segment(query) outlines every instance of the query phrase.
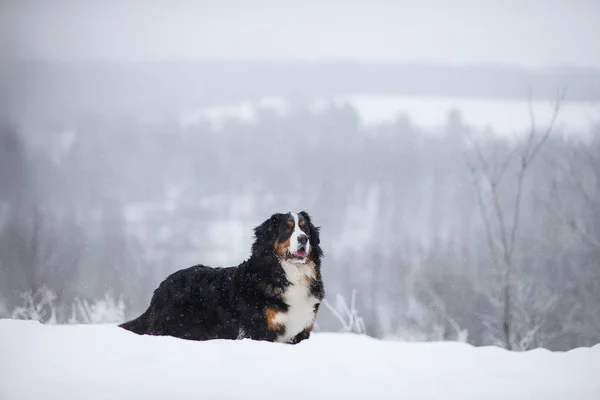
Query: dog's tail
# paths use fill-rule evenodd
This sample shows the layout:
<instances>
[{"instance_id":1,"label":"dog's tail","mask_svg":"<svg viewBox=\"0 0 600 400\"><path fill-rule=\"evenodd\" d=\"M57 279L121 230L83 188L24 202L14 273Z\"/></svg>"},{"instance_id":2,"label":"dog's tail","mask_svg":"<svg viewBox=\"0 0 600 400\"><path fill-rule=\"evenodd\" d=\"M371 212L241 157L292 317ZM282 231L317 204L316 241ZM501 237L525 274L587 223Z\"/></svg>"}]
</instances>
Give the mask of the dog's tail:
<instances>
[{"instance_id":1,"label":"dog's tail","mask_svg":"<svg viewBox=\"0 0 600 400\"><path fill-rule=\"evenodd\" d=\"M137 318L127 322L120 324L119 327L130 331L140 335L147 334L149 325L148 320L149 310L145 312Z\"/></svg>"}]
</instances>

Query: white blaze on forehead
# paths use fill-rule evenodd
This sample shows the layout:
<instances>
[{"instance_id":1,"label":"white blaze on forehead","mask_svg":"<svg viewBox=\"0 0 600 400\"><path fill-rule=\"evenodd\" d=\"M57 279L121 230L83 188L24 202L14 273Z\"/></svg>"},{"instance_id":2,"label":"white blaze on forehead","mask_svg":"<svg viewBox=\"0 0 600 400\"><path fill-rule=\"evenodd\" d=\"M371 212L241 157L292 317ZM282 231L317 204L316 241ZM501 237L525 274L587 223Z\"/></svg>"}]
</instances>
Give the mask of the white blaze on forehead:
<instances>
[{"instance_id":1,"label":"white blaze on forehead","mask_svg":"<svg viewBox=\"0 0 600 400\"><path fill-rule=\"evenodd\" d=\"M291 213L294 220L294 229L290 238L290 242L289 251L293 253L297 251L300 246L298 238L303 235L308 235L303 231L302 231L299 225L299 215L296 213ZM308 255L310 248L310 244L307 242L305 246L305 250Z\"/></svg>"}]
</instances>

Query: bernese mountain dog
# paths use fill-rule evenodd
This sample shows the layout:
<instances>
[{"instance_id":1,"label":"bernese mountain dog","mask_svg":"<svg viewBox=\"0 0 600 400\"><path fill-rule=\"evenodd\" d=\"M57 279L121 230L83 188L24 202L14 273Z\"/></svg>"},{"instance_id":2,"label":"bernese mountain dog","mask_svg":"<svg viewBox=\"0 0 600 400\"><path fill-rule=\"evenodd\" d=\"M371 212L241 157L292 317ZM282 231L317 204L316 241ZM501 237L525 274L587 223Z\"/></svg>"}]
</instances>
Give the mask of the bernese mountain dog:
<instances>
[{"instance_id":1,"label":"bernese mountain dog","mask_svg":"<svg viewBox=\"0 0 600 400\"><path fill-rule=\"evenodd\" d=\"M255 235L250 257L239 265L231 267L213 267L198 265L177 271L166 278L154 292L149 307L141 316L118 326L138 334L164 335L193 340L230 339L248 339L295 344L309 338L321 301L325 294L320 269L323 252L320 246L319 227L314 226L308 213L304 211L297 213L276 213L253 230Z\"/></svg>"}]
</instances>

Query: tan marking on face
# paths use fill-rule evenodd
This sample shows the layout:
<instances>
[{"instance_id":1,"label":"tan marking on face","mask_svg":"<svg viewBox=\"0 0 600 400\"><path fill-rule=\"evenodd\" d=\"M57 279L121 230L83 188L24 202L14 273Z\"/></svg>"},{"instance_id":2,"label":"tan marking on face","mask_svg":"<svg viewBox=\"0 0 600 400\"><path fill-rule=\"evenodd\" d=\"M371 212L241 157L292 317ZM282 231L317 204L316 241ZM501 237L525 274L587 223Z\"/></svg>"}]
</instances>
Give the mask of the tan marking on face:
<instances>
[{"instance_id":1,"label":"tan marking on face","mask_svg":"<svg viewBox=\"0 0 600 400\"><path fill-rule=\"evenodd\" d=\"M295 227L294 226L294 221L287 220L287 225L291 228Z\"/></svg>"},{"instance_id":2,"label":"tan marking on face","mask_svg":"<svg viewBox=\"0 0 600 400\"><path fill-rule=\"evenodd\" d=\"M303 220L299 222L299 227L304 227L305 225L305 221Z\"/></svg>"},{"instance_id":3,"label":"tan marking on face","mask_svg":"<svg viewBox=\"0 0 600 400\"><path fill-rule=\"evenodd\" d=\"M275 251L278 256L282 257L284 256L287 249L290 245L290 239L288 238L289 239L282 243L280 243L277 241L275 242L274 247Z\"/></svg>"},{"instance_id":4,"label":"tan marking on face","mask_svg":"<svg viewBox=\"0 0 600 400\"><path fill-rule=\"evenodd\" d=\"M273 308L267 307L266 309L266 313L267 325L269 329L274 330L278 330L282 328L282 324L279 322L277 322L277 318L280 313L281 312Z\"/></svg>"}]
</instances>

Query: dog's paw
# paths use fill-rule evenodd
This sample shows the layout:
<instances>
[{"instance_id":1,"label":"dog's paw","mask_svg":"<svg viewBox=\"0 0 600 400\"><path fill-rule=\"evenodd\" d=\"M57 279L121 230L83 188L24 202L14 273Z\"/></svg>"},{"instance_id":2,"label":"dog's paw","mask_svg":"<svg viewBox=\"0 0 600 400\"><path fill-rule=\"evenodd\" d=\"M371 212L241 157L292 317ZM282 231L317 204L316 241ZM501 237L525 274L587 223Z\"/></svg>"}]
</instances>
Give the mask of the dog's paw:
<instances>
[{"instance_id":1,"label":"dog's paw","mask_svg":"<svg viewBox=\"0 0 600 400\"><path fill-rule=\"evenodd\" d=\"M294 345L299 343L310 338L310 331L309 329L305 329L305 330L301 332L287 342L289 344L294 344Z\"/></svg>"}]
</instances>

